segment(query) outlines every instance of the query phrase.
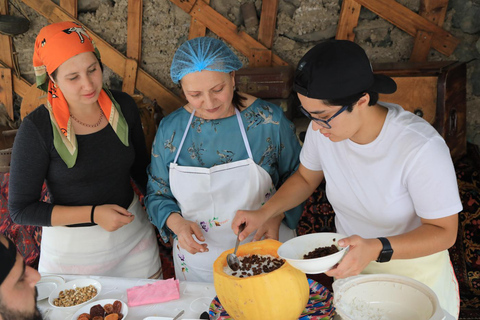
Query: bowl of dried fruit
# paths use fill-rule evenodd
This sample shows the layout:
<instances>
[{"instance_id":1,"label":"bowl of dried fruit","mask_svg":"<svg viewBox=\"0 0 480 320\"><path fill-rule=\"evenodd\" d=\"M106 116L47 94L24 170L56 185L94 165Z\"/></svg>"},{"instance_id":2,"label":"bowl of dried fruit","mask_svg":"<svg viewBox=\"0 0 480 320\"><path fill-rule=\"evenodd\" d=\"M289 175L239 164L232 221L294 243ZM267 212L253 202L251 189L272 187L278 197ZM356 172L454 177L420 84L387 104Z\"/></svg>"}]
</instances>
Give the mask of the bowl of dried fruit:
<instances>
[{"instance_id":1,"label":"bowl of dried fruit","mask_svg":"<svg viewBox=\"0 0 480 320\"><path fill-rule=\"evenodd\" d=\"M59 286L50 293L48 300L49 304L54 308L71 309L77 308L90 302L97 298L100 293L102 287L100 282L94 279L87 278L83 278L70 281L64 284Z\"/></svg>"},{"instance_id":2,"label":"bowl of dried fruit","mask_svg":"<svg viewBox=\"0 0 480 320\"><path fill-rule=\"evenodd\" d=\"M292 266L308 274L316 274L325 272L331 269L340 262L343 257L348 250L348 247L340 247L337 242L347 236L336 233L329 233L323 232L304 235L290 239L284 243L279 247L277 252L279 256L287 261Z\"/></svg>"},{"instance_id":3,"label":"bowl of dried fruit","mask_svg":"<svg viewBox=\"0 0 480 320\"><path fill-rule=\"evenodd\" d=\"M83 306L73 315L72 320L91 320L95 319L112 320L121 320L125 319L128 313L128 307L126 303L120 300L116 299L103 299L101 300L95 301Z\"/></svg>"}]
</instances>

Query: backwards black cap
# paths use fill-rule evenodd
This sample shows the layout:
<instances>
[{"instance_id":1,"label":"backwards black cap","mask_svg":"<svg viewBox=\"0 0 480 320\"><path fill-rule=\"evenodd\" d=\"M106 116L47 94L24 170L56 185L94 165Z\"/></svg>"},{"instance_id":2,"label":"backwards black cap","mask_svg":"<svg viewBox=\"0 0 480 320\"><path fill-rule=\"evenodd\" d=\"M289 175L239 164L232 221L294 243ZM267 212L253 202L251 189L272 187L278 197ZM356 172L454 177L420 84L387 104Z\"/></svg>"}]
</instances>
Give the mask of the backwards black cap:
<instances>
[{"instance_id":1,"label":"backwards black cap","mask_svg":"<svg viewBox=\"0 0 480 320\"><path fill-rule=\"evenodd\" d=\"M14 265L15 265L17 252L15 244L9 239L5 237L8 242L8 249L0 240L0 285L1 285L10 272Z\"/></svg>"},{"instance_id":2,"label":"backwards black cap","mask_svg":"<svg viewBox=\"0 0 480 320\"><path fill-rule=\"evenodd\" d=\"M310 98L326 100L344 98L367 91L388 94L395 92L397 87L395 81L386 75L374 74L369 60L364 50L357 44L351 41L345 40L328 40L315 46L306 53L301 59L298 64L295 74L293 89L300 94Z\"/></svg>"}]
</instances>

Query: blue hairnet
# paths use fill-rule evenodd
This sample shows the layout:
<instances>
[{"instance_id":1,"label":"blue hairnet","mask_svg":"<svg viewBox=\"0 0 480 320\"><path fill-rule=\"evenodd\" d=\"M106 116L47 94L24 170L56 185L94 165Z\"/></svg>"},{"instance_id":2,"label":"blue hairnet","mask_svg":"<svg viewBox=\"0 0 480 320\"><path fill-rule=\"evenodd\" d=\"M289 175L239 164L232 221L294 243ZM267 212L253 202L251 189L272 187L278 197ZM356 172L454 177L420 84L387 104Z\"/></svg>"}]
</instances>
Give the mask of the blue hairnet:
<instances>
[{"instance_id":1,"label":"blue hairnet","mask_svg":"<svg viewBox=\"0 0 480 320\"><path fill-rule=\"evenodd\" d=\"M242 67L242 63L234 53L227 47L223 41L208 37L199 37L187 41L181 45L174 55L170 71L172 82L177 83L186 75L190 73L206 70L228 73L239 69Z\"/></svg>"}]
</instances>

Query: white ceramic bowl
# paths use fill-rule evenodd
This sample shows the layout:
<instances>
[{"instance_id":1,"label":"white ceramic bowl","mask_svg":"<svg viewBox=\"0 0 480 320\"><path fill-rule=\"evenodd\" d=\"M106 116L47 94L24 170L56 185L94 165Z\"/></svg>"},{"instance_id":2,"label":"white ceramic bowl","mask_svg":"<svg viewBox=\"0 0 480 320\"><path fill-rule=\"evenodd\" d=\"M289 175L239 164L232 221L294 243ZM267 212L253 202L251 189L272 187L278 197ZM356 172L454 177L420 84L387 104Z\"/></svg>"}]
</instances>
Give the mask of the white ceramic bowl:
<instances>
[{"instance_id":1,"label":"white ceramic bowl","mask_svg":"<svg viewBox=\"0 0 480 320\"><path fill-rule=\"evenodd\" d=\"M277 251L278 255L294 267L308 274L315 274L325 272L329 270L339 262L347 251L348 247L344 248L337 245L340 239L346 238L346 236L338 233L314 233L293 238L282 244ZM333 244L336 245L339 250L339 252L327 256L311 259L303 259L304 255L320 247L328 247Z\"/></svg>"},{"instance_id":2,"label":"white ceramic bowl","mask_svg":"<svg viewBox=\"0 0 480 320\"><path fill-rule=\"evenodd\" d=\"M83 279L78 279L70 281L64 284L59 286L50 293L48 300L49 303L52 307L64 310L71 310L77 308L86 304L96 299L99 295L101 291L102 287L100 282L94 279L86 278L81 278ZM58 307L54 305L54 299L58 298L60 292L69 289L73 289L77 288L86 287L90 285L93 285L97 291L97 295L89 300L77 305L69 307Z\"/></svg>"},{"instance_id":3,"label":"white ceramic bowl","mask_svg":"<svg viewBox=\"0 0 480 320\"><path fill-rule=\"evenodd\" d=\"M51 292L56 288L61 285L65 283L65 281L62 277L53 275L46 275L41 277L41 279L37 282L36 287L38 295L37 296L37 301L39 301L48 298Z\"/></svg>"},{"instance_id":4,"label":"white ceramic bowl","mask_svg":"<svg viewBox=\"0 0 480 320\"><path fill-rule=\"evenodd\" d=\"M122 308L120 312L123 314L123 319L121 320L125 320L127 317L128 312L128 308L127 304L123 301L118 299L101 299L103 300L94 301L88 304L83 306L72 316L72 320L77 320L77 319L81 314L86 313L90 314L90 309L94 306L99 304L103 307L107 304L112 304L112 306L114 302L118 300L122 303Z\"/></svg>"},{"instance_id":5,"label":"white ceramic bowl","mask_svg":"<svg viewBox=\"0 0 480 320\"><path fill-rule=\"evenodd\" d=\"M438 299L434 292L426 285L408 277L386 274L375 274L370 275L363 275L351 277L334 281L333 285L334 297L334 303L336 311L342 320L386 319L393 320L440 320L445 319L446 315L440 306Z\"/></svg>"}]
</instances>

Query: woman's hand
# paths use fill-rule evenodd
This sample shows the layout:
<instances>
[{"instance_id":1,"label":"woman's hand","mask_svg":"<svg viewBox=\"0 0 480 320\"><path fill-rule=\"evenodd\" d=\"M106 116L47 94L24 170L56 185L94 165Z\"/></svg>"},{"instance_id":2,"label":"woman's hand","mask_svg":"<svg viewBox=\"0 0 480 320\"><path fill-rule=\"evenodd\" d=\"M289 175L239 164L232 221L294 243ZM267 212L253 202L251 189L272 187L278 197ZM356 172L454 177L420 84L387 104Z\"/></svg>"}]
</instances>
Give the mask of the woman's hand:
<instances>
[{"instance_id":1,"label":"woman's hand","mask_svg":"<svg viewBox=\"0 0 480 320\"><path fill-rule=\"evenodd\" d=\"M279 231L280 225L282 221L285 216L285 214L280 214L269 219L259 228L258 229L252 241L257 241L262 239L271 239L278 240L279 238Z\"/></svg>"},{"instance_id":2,"label":"woman's hand","mask_svg":"<svg viewBox=\"0 0 480 320\"><path fill-rule=\"evenodd\" d=\"M94 214L93 218L94 222L107 231L112 232L117 230L126 225L130 223L134 220L135 216L129 212L124 208L120 206L111 204L96 206L94 210Z\"/></svg>"},{"instance_id":3,"label":"woman's hand","mask_svg":"<svg viewBox=\"0 0 480 320\"><path fill-rule=\"evenodd\" d=\"M334 277L339 279L360 274L367 266L370 262L377 259L382 248L381 240L375 239L365 239L356 235L355 235L339 240L339 246L344 247L350 246L348 251L338 265L325 273L327 276Z\"/></svg>"},{"instance_id":4,"label":"woman's hand","mask_svg":"<svg viewBox=\"0 0 480 320\"><path fill-rule=\"evenodd\" d=\"M199 252L209 252L208 247L206 243L198 243L193 237L201 241L205 241L202 231L198 225L194 222L184 219L180 214L176 213L172 213L167 220L167 225L177 236L180 247L186 250L191 254L195 254Z\"/></svg>"},{"instance_id":5,"label":"woman's hand","mask_svg":"<svg viewBox=\"0 0 480 320\"><path fill-rule=\"evenodd\" d=\"M245 223L245 229L240 233L239 238L241 242L250 235L254 231L260 228L269 218L268 214L264 212L263 213L262 209L249 211L250 210L238 210L232 222L232 228L235 234L238 234L239 228L241 224Z\"/></svg>"}]
</instances>

